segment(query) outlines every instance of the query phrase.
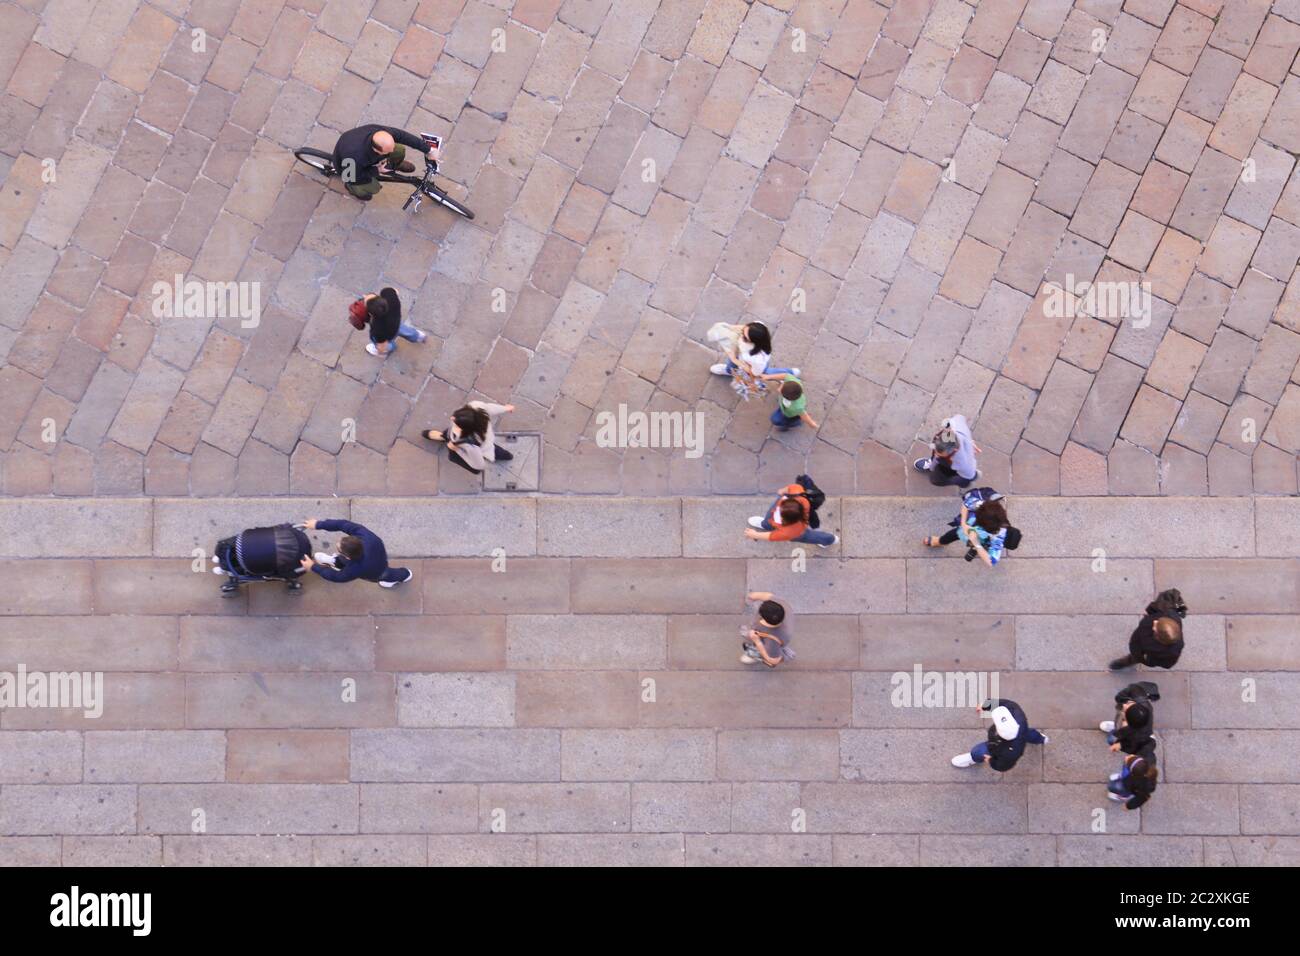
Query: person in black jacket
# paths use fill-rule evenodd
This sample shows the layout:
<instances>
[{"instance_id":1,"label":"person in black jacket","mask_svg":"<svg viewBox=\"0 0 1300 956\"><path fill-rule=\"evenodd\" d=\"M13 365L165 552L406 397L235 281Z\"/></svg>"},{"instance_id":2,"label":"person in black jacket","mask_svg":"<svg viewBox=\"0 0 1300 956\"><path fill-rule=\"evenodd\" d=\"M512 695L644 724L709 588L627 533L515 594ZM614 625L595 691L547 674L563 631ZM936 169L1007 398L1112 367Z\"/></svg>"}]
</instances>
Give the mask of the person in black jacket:
<instances>
[{"instance_id":1,"label":"person in black jacket","mask_svg":"<svg viewBox=\"0 0 1300 956\"><path fill-rule=\"evenodd\" d=\"M1118 802L1124 802L1125 808L1130 810L1139 808L1148 801L1156 788L1158 773L1158 767L1154 754L1154 747L1126 757L1120 771L1110 775L1110 781L1108 785L1108 798Z\"/></svg>"},{"instance_id":2,"label":"person in black jacket","mask_svg":"<svg viewBox=\"0 0 1300 956\"><path fill-rule=\"evenodd\" d=\"M1122 689L1114 696L1117 709L1115 719L1101 722L1098 728L1107 735L1107 742L1113 752L1136 754L1149 746L1154 749L1154 702L1160 699L1157 685L1151 682L1137 682Z\"/></svg>"},{"instance_id":3,"label":"person in black jacket","mask_svg":"<svg viewBox=\"0 0 1300 956\"><path fill-rule=\"evenodd\" d=\"M316 553L314 557L305 556L301 563L305 569L313 571L328 581L339 583L360 579L377 583L388 589L412 580L413 572L406 568L389 567L386 549L382 540L364 526L342 519L308 520L303 525L309 529L331 532L341 532L346 536L341 539L338 554Z\"/></svg>"},{"instance_id":4,"label":"person in black jacket","mask_svg":"<svg viewBox=\"0 0 1300 956\"><path fill-rule=\"evenodd\" d=\"M396 290L390 287L383 287L378 294L368 294L361 299L365 303L371 340L365 347L370 355L385 356L396 349L398 337L417 343L423 343L427 337L426 333L403 321L400 299Z\"/></svg>"},{"instance_id":5,"label":"person in black jacket","mask_svg":"<svg viewBox=\"0 0 1300 956\"><path fill-rule=\"evenodd\" d=\"M1180 658L1184 646L1182 624L1188 610L1177 589L1167 589L1146 607L1146 613L1132 633L1129 642L1129 652L1126 656L1113 660L1109 665L1110 670L1119 670L1141 664L1151 667L1172 668Z\"/></svg>"},{"instance_id":6,"label":"person in black jacket","mask_svg":"<svg viewBox=\"0 0 1300 956\"><path fill-rule=\"evenodd\" d=\"M1016 702L1004 699L989 701L979 712L982 716L991 710L992 723L988 730L987 741L980 742L968 753L962 753L952 758L952 765L961 768L970 767L979 763L987 763L991 770L1002 772L1011 770L1023 754L1026 744L1031 743L1041 745L1049 742L1049 738L1029 725L1026 715Z\"/></svg>"},{"instance_id":7,"label":"person in black jacket","mask_svg":"<svg viewBox=\"0 0 1300 956\"><path fill-rule=\"evenodd\" d=\"M415 166L405 159L407 147L425 154L432 160L436 160L440 150L436 147L431 147L419 136L398 128L374 124L368 124L344 132L338 139L333 154L333 161L341 176L345 187L350 194L364 201L369 201L383 188L377 177L377 172L414 172Z\"/></svg>"}]
</instances>

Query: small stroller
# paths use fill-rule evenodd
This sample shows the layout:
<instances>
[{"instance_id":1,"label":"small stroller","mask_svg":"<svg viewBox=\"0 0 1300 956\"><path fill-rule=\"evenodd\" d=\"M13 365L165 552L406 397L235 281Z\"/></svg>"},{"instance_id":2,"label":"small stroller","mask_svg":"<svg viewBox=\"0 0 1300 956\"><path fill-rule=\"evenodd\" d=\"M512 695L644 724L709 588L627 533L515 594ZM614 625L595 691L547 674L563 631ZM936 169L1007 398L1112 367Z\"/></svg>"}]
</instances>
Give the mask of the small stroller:
<instances>
[{"instance_id":1,"label":"small stroller","mask_svg":"<svg viewBox=\"0 0 1300 956\"><path fill-rule=\"evenodd\" d=\"M213 560L214 564L213 573L227 575L230 579L221 586L222 595L230 598L238 592L240 585L247 582L276 580L285 582L289 591L299 593L302 587L301 577L304 571L300 563L302 558L311 553L311 542L304 530L291 524L282 524L274 527L252 528L218 542Z\"/></svg>"}]
</instances>

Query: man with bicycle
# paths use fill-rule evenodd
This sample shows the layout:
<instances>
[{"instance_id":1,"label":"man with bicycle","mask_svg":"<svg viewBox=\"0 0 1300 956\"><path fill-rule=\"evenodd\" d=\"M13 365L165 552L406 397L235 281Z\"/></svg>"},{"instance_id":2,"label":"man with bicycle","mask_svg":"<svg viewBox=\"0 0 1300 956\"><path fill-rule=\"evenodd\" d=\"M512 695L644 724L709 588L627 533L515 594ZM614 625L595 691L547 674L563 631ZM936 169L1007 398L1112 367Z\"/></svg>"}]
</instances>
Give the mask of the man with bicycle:
<instances>
[{"instance_id":1,"label":"man with bicycle","mask_svg":"<svg viewBox=\"0 0 1300 956\"><path fill-rule=\"evenodd\" d=\"M409 173L414 171L414 165L405 159L407 147L426 154L429 161L437 161L440 147L428 143L421 137L398 128L373 123L344 132L338 139L333 154L333 161L341 176L346 189L354 197L369 202L382 187L378 173Z\"/></svg>"}]
</instances>

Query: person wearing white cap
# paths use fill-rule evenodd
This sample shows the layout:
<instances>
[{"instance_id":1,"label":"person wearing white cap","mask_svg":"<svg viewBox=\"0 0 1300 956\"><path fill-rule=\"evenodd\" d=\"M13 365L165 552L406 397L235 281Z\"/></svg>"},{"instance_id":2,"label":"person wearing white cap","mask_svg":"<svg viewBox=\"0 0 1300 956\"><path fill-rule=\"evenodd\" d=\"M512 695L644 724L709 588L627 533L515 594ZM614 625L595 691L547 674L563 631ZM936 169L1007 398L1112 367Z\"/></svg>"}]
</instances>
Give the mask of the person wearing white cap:
<instances>
[{"instance_id":1,"label":"person wearing white cap","mask_svg":"<svg viewBox=\"0 0 1300 956\"><path fill-rule=\"evenodd\" d=\"M1010 771L1021 757L1027 744L1031 743L1041 745L1048 743L1050 738L1029 726L1027 718L1019 705L1012 700L998 699L985 702L979 713L991 715L992 723L988 730L988 739L979 743L968 752L953 757L951 762L955 767L966 768L986 762L991 769L1000 772Z\"/></svg>"}]
</instances>

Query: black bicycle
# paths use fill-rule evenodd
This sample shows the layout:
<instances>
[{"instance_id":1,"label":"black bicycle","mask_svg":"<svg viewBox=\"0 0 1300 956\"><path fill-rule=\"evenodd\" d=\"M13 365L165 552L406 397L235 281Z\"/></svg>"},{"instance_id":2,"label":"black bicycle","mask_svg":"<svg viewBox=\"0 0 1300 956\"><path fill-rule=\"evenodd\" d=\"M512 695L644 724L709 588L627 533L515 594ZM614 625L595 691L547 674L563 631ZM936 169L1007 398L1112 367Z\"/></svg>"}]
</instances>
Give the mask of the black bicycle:
<instances>
[{"instance_id":1,"label":"black bicycle","mask_svg":"<svg viewBox=\"0 0 1300 956\"><path fill-rule=\"evenodd\" d=\"M423 177L389 171L377 173L377 178L382 182L400 183L415 187L403 205L403 210L417 211L424 198L428 198L469 220L476 218L474 212L461 203L449 196L447 192L436 185L433 178L438 169L437 162L426 157ZM339 175L340 171L335 164L331 153L303 146L293 152L297 159L328 177ZM429 134L420 135L431 148L441 146L439 137Z\"/></svg>"}]
</instances>

